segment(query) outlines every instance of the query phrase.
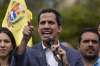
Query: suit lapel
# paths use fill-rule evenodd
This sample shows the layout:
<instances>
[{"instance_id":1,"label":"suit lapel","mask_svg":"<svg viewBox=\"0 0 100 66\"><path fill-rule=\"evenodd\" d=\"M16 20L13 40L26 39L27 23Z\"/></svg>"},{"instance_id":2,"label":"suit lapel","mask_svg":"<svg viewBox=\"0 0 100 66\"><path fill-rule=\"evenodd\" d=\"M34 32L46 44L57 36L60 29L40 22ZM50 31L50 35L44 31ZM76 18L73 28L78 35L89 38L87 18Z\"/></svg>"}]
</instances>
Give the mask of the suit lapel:
<instances>
[{"instance_id":1,"label":"suit lapel","mask_svg":"<svg viewBox=\"0 0 100 66\"><path fill-rule=\"evenodd\" d=\"M37 48L39 49L39 55L38 60L39 58L40 64L42 66L47 66L46 58L45 51L42 46L42 44L41 42Z\"/></svg>"}]
</instances>

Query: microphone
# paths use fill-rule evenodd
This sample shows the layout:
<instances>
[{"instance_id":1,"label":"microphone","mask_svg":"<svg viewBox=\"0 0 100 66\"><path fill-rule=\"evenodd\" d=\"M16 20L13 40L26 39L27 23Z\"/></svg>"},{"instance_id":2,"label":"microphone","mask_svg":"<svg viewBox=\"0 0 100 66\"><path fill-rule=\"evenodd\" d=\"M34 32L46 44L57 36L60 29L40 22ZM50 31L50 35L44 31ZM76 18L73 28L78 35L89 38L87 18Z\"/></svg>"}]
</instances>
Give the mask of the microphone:
<instances>
[{"instance_id":1,"label":"microphone","mask_svg":"<svg viewBox=\"0 0 100 66\"><path fill-rule=\"evenodd\" d=\"M47 42L48 48L51 48L51 46L53 43L53 39L52 38L48 38Z\"/></svg>"}]
</instances>

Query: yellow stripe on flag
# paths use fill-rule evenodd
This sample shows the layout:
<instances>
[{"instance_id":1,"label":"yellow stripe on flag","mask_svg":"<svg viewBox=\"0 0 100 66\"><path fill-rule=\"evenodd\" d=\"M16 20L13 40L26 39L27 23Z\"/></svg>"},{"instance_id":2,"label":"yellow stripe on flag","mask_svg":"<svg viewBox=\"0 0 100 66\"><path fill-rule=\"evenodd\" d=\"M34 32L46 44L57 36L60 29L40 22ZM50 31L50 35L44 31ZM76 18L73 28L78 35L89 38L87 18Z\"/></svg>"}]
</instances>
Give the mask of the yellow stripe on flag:
<instances>
[{"instance_id":1,"label":"yellow stripe on flag","mask_svg":"<svg viewBox=\"0 0 100 66\"><path fill-rule=\"evenodd\" d=\"M24 26L26 26L31 19L32 19L32 15L31 11L29 11L26 5L25 0L11 0L9 5L4 19L2 23L2 27L7 27L10 31L11 29L11 31L13 34L16 40L17 46L20 44L23 34L22 33ZM30 46L31 48L32 44L32 37L28 44L28 46Z\"/></svg>"}]
</instances>

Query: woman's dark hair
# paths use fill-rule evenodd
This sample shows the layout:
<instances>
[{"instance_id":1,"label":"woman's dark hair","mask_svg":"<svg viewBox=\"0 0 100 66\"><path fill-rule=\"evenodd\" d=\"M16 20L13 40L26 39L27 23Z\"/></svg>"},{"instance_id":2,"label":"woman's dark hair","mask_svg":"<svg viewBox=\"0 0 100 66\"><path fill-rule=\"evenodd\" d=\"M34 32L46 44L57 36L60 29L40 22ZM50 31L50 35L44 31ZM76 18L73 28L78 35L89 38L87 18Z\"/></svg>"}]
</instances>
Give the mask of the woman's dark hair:
<instances>
[{"instance_id":1,"label":"woman's dark hair","mask_svg":"<svg viewBox=\"0 0 100 66\"><path fill-rule=\"evenodd\" d=\"M12 56L14 49L15 51L16 46L16 42L14 37L12 33L8 28L4 27L0 28L0 33L4 33L8 35L10 37L13 48L13 49L10 53L9 62L10 64Z\"/></svg>"},{"instance_id":2,"label":"woman's dark hair","mask_svg":"<svg viewBox=\"0 0 100 66\"><path fill-rule=\"evenodd\" d=\"M61 24L61 16L57 10L50 8L45 8L47 9L43 9L39 12L38 19L38 24L40 19L41 14L46 13L54 13L56 17L56 20L59 27Z\"/></svg>"}]
</instances>

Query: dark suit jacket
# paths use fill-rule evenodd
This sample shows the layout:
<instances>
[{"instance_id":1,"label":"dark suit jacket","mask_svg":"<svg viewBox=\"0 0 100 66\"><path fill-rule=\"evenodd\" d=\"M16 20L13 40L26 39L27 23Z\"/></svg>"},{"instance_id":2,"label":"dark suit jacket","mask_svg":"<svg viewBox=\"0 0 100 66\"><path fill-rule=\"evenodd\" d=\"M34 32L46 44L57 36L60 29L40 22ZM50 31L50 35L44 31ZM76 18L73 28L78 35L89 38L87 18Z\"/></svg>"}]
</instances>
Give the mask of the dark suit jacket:
<instances>
[{"instance_id":1,"label":"dark suit jacket","mask_svg":"<svg viewBox=\"0 0 100 66\"><path fill-rule=\"evenodd\" d=\"M24 62L19 63L19 65L17 66L47 66L46 58L44 57L43 48L41 43L40 43L35 46L31 48L27 48L27 50L23 57L19 58L22 59L23 59ZM67 55L70 66L84 66L82 60L81 56L80 55L76 50L71 48L67 48L65 47L61 44L60 46L66 51L66 55ZM60 64L59 66L61 66Z\"/></svg>"}]
</instances>

